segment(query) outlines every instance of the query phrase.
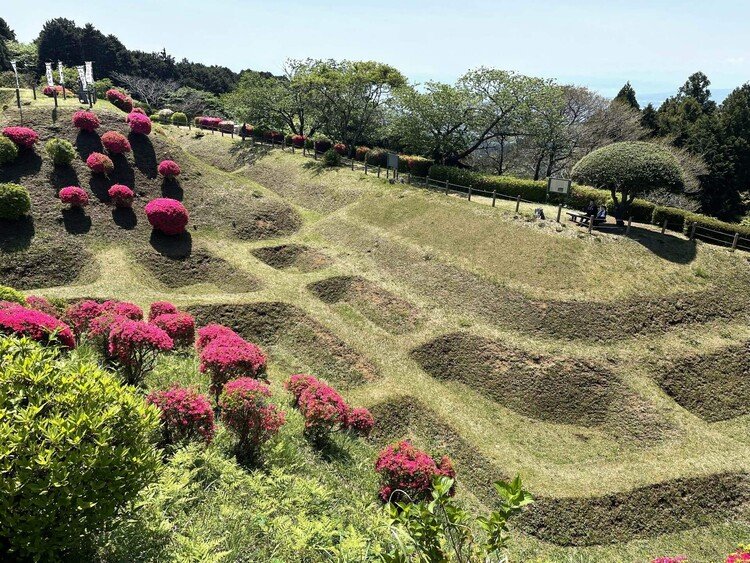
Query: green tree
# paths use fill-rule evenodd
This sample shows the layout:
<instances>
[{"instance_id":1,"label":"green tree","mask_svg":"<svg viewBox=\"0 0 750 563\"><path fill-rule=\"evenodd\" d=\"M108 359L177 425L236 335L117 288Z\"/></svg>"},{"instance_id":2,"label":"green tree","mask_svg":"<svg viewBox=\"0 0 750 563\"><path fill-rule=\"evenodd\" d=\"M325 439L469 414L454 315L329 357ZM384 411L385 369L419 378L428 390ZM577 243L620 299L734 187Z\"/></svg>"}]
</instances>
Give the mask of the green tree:
<instances>
[{"instance_id":1,"label":"green tree","mask_svg":"<svg viewBox=\"0 0 750 563\"><path fill-rule=\"evenodd\" d=\"M647 130L649 135L654 136L658 131L658 119L657 112L652 103L650 103L642 110L641 119L641 125Z\"/></svg>"},{"instance_id":2,"label":"green tree","mask_svg":"<svg viewBox=\"0 0 750 563\"><path fill-rule=\"evenodd\" d=\"M640 106L636 98L636 93L629 80L620 90L613 100L614 102L623 103L628 105L636 110L640 110Z\"/></svg>"},{"instance_id":3,"label":"green tree","mask_svg":"<svg viewBox=\"0 0 750 563\"><path fill-rule=\"evenodd\" d=\"M687 80L679 90L678 98L692 98L700 104L704 112L712 112L716 107L716 103L711 100L711 92L708 88L711 83L707 76L703 73L699 71L689 76Z\"/></svg>"},{"instance_id":4,"label":"green tree","mask_svg":"<svg viewBox=\"0 0 750 563\"><path fill-rule=\"evenodd\" d=\"M38 58L36 71L37 75L43 75L45 71L45 62L51 62L62 61L65 66L82 64L83 57L80 31L72 20L64 18L56 18L45 23L38 37L35 42L38 48Z\"/></svg>"},{"instance_id":5,"label":"green tree","mask_svg":"<svg viewBox=\"0 0 750 563\"><path fill-rule=\"evenodd\" d=\"M9 26L6 21L2 18L0 18L0 40L11 41L16 41L16 35L14 31Z\"/></svg>"}]
</instances>

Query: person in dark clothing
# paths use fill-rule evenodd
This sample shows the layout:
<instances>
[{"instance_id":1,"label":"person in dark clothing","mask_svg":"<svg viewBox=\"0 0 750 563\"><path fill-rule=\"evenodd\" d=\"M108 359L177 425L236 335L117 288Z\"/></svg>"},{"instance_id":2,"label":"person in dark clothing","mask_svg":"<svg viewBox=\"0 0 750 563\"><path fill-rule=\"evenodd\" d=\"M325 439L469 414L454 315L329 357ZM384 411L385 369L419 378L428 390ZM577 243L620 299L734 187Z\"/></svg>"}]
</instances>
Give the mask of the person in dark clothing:
<instances>
[{"instance_id":1,"label":"person in dark clothing","mask_svg":"<svg viewBox=\"0 0 750 563\"><path fill-rule=\"evenodd\" d=\"M594 201L590 200L585 210L586 215L590 217L595 216L596 216L598 210L596 205Z\"/></svg>"}]
</instances>

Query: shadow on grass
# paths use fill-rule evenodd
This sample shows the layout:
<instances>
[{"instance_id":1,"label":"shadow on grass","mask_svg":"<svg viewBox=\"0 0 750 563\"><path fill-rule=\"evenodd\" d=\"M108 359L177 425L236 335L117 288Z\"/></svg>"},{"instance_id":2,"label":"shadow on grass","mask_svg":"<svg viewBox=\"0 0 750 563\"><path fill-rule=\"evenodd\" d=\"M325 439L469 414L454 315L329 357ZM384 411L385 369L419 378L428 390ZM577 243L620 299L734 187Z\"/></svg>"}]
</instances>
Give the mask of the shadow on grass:
<instances>
[{"instance_id":1,"label":"shadow on grass","mask_svg":"<svg viewBox=\"0 0 750 563\"><path fill-rule=\"evenodd\" d=\"M96 152L103 152L103 146L100 137L94 132L89 132L81 130L76 137L75 146L82 160L86 160L91 153Z\"/></svg>"},{"instance_id":2,"label":"shadow on grass","mask_svg":"<svg viewBox=\"0 0 750 563\"><path fill-rule=\"evenodd\" d=\"M162 185L162 193L163 197L173 199L178 201L182 201L184 196L184 192L180 184L179 180L172 178L164 178Z\"/></svg>"},{"instance_id":3,"label":"shadow on grass","mask_svg":"<svg viewBox=\"0 0 750 563\"><path fill-rule=\"evenodd\" d=\"M41 169L42 161L41 156L32 150L28 149L22 149L14 162L3 165L0 169L0 183L17 182L22 177L35 175Z\"/></svg>"},{"instance_id":4,"label":"shadow on grass","mask_svg":"<svg viewBox=\"0 0 750 563\"><path fill-rule=\"evenodd\" d=\"M34 221L32 216L27 216L18 220L10 220L0 219L0 249L4 252L16 252L28 249L35 234Z\"/></svg>"},{"instance_id":5,"label":"shadow on grass","mask_svg":"<svg viewBox=\"0 0 750 563\"><path fill-rule=\"evenodd\" d=\"M128 136L129 141L131 145L134 158L135 166L147 177L152 179L157 177L157 161L155 151L152 143L150 139L147 135L139 134L131 132Z\"/></svg>"},{"instance_id":6,"label":"shadow on grass","mask_svg":"<svg viewBox=\"0 0 750 563\"><path fill-rule=\"evenodd\" d=\"M133 230L137 225L137 217L131 207L115 207L112 211L112 218L116 225L121 228L127 230Z\"/></svg>"},{"instance_id":7,"label":"shadow on grass","mask_svg":"<svg viewBox=\"0 0 750 563\"><path fill-rule=\"evenodd\" d=\"M327 462L333 462L350 463L352 460L352 456L348 450L331 437L325 437L320 439L310 441L312 447L316 449L319 452L321 459Z\"/></svg>"},{"instance_id":8,"label":"shadow on grass","mask_svg":"<svg viewBox=\"0 0 750 563\"><path fill-rule=\"evenodd\" d=\"M324 165L322 161L310 160L303 164L303 169L313 172L316 176L322 174L322 172L328 168Z\"/></svg>"},{"instance_id":9,"label":"shadow on grass","mask_svg":"<svg viewBox=\"0 0 750 563\"><path fill-rule=\"evenodd\" d=\"M69 234L84 234L90 231L92 223L91 218L87 215L85 213L83 209L79 207L75 207L66 209L62 211L64 227Z\"/></svg>"},{"instance_id":10,"label":"shadow on grass","mask_svg":"<svg viewBox=\"0 0 750 563\"><path fill-rule=\"evenodd\" d=\"M637 242L659 257L668 261L680 264L687 264L693 261L696 256L696 246L694 241L687 240L680 237L667 234L662 234L646 229L632 226L628 238Z\"/></svg>"},{"instance_id":11,"label":"shadow on grass","mask_svg":"<svg viewBox=\"0 0 750 563\"><path fill-rule=\"evenodd\" d=\"M153 248L162 255L172 259L183 260L188 258L192 253L192 239L191 234L187 231L179 235L166 235L157 230L153 230L150 239L150 243Z\"/></svg>"}]
</instances>

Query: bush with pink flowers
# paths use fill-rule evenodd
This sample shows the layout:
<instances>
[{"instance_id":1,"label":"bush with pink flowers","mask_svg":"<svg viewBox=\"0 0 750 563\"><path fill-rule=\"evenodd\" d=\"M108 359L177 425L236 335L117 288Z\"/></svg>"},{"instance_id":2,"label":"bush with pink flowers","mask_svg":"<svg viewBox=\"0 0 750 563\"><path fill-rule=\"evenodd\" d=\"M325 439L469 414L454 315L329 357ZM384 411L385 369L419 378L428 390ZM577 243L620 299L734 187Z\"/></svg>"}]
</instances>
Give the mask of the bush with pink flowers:
<instances>
[{"instance_id":1,"label":"bush with pink flowers","mask_svg":"<svg viewBox=\"0 0 750 563\"><path fill-rule=\"evenodd\" d=\"M108 190L108 195L116 207L128 208L132 206L133 201L135 197L135 192L127 186L120 184L113 184Z\"/></svg>"},{"instance_id":2,"label":"bush with pink flowers","mask_svg":"<svg viewBox=\"0 0 750 563\"><path fill-rule=\"evenodd\" d=\"M311 385L319 384L320 382L317 378L309 374L294 374L284 384L285 389L291 393L293 397L293 404L295 407L299 405L299 400L303 392Z\"/></svg>"},{"instance_id":3,"label":"bush with pink flowers","mask_svg":"<svg viewBox=\"0 0 750 563\"><path fill-rule=\"evenodd\" d=\"M96 301L88 299L79 301L69 306L64 316L70 324L76 337L79 337L87 332L91 321L103 313L102 304Z\"/></svg>"},{"instance_id":4,"label":"bush with pink flowers","mask_svg":"<svg viewBox=\"0 0 750 563\"><path fill-rule=\"evenodd\" d=\"M199 353L209 344L219 337L237 338L241 340L243 339L233 330L225 326L215 323L211 323L200 328L197 333L196 349Z\"/></svg>"},{"instance_id":5,"label":"bush with pink flowers","mask_svg":"<svg viewBox=\"0 0 750 563\"><path fill-rule=\"evenodd\" d=\"M33 148L34 144L38 142L39 138L38 134L32 129L27 127L14 126L10 127L7 127L2 130L2 134L13 142L17 147L28 149Z\"/></svg>"},{"instance_id":6,"label":"bush with pink flowers","mask_svg":"<svg viewBox=\"0 0 750 563\"><path fill-rule=\"evenodd\" d=\"M292 136L291 141L294 146L298 148L303 148L307 137L303 135L302 135L297 134Z\"/></svg>"},{"instance_id":7,"label":"bush with pink flowers","mask_svg":"<svg viewBox=\"0 0 750 563\"><path fill-rule=\"evenodd\" d=\"M74 336L69 326L53 316L37 310L26 308L18 304L0 308L0 333L7 335L15 334L21 336L25 336L45 344L56 342L65 347L72 348L76 346Z\"/></svg>"},{"instance_id":8,"label":"bush with pink flowers","mask_svg":"<svg viewBox=\"0 0 750 563\"><path fill-rule=\"evenodd\" d=\"M70 205L71 208L82 208L89 204L89 197L86 191L80 187L76 186L69 186L61 189L59 193L59 198L62 203Z\"/></svg>"},{"instance_id":9,"label":"bush with pink flowers","mask_svg":"<svg viewBox=\"0 0 750 563\"><path fill-rule=\"evenodd\" d=\"M228 381L242 377L250 377L255 378L263 376L266 370L266 356L259 347L237 336L220 336L212 340L200 353L200 364L199 368L202 373L208 373L211 379L211 390L218 399L223 387Z\"/></svg>"},{"instance_id":10,"label":"bush with pink flowers","mask_svg":"<svg viewBox=\"0 0 750 563\"><path fill-rule=\"evenodd\" d=\"M162 232L167 235L175 235L183 233L188 222L189 216L185 207L177 200L166 198L158 198L149 202L145 207L145 212L148 220L153 228Z\"/></svg>"},{"instance_id":11,"label":"bush with pink flowers","mask_svg":"<svg viewBox=\"0 0 750 563\"><path fill-rule=\"evenodd\" d=\"M651 559L651 563L687 563L687 557L682 555L678 556L666 556L658 557L652 560Z\"/></svg>"},{"instance_id":12,"label":"bush with pink flowers","mask_svg":"<svg viewBox=\"0 0 750 563\"><path fill-rule=\"evenodd\" d=\"M100 121L97 115L91 111L79 110L74 113L72 117L72 122L75 127L84 131L92 132L100 126Z\"/></svg>"},{"instance_id":13,"label":"bush with pink flowers","mask_svg":"<svg viewBox=\"0 0 750 563\"><path fill-rule=\"evenodd\" d=\"M319 442L325 439L330 432L346 428L349 408L338 392L324 382L318 381L307 386L300 396L298 403L299 410L304 419L304 433L315 442Z\"/></svg>"},{"instance_id":14,"label":"bush with pink flowers","mask_svg":"<svg viewBox=\"0 0 750 563\"><path fill-rule=\"evenodd\" d=\"M379 474L381 483L379 494L382 501L418 501L429 497L433 480L436 476L455 477L455 472L449 458L445 456L437 463L429 454L414 447L410 441L404 440L388 446L379 453L375 463L375 470Z\"/></svg>"},{"instance_id":15,"label":"bush with pink flowers","mask_svg":"<svg viewBox=\"0 0 750 563\"><path fill-rule=\"evenodd\" d=\"M100 174L111 174L114 170L114 165L111 159L105 154L97 152L93 152L87 157L86 164L93 173Z\"/></svg>"},{"instance_id":16,"label":"bush with pink flowers","mask_svg":"<svg viewBox=\"0 0 750 563\"><path fill-rule=\"evenodd\" d=\"M349 410L346 417L346 429L357 436L368 437L374 427L375 421L373 416L368 409L359 407L361 408L354 408Z\"/></svg>"},{"instance_id":17,"label":"bush with pink flowers","mask_svg":"<svg viewBox=\"0 0 750 563\"><path fill-rule=\"evenodd\" d=\"M269 401L271 394L269 386L247 376L227 382L218 401L223 423L238 439L236 451L238 458L244 461L251 461L257 459L260 447L276 434L285 421L285 413Z\"/></svg>"},{"instance_id":18,"label":"bush with pink flowers","mask_svg":"<svg viewBox=\"0 0 750 563\"><path fill-rule=\"evenodd\" d=\"M335 143L333 146L333 150L337 153L342 156L345 156L347 152L347 145L343 143Z\"/></svg>"},{"instance_id":19,"label":"bush with pink flowers","mask_svg":"<svg viewBox=\"0 0 750 563\"><path fill-rule=\"evenodd\" d=\"M191 441L201 441L209 444L215 435L214 415L211 405L207 397L192 388L185 388L175 385L169 389L151 392L147 397L147 402L155 405L160 412L162 435L161 443L165 446L174 445Z\"/></svg>"},{"instance_id":20,"label":"bush with pink flowers","mask_svg":"<svg viewBox=\"0 0 750 563\"><path fill-rule=\"evenodd\" d=\"M128 138L116 131L108 131L101 136L101 140L102 144L107 151L112 154L121 154L131 152L132 148Z\"/></svg>"},{"instance_id":21,"label":"bush with pink flowers","mask_svg":"<svg viewBox=\"0 0 750 563\"><path fill-rule=\"evenodd\" d=\"M127 113L131 112L133 109L133 100L124 93L116 89L113 88L106 91L105 95L108 101L118 108Z\"/></svg>"},{"instance_id":22,"label":"bush with pink flowers","mask_svg":"<svg viewBox=\"0 0 750 563\"><path fill-rule=\"evenodd\" d=\"M370 149L369 147L365 146L357 146L355 150L355 160L364 162L367 154Z\"/></svg>"},{"instance_id":23,"label":"bush with pink flowers","mask_svg":"<svg viewBox=\"0 0 750 563\"><path fill-rule=\"evenodd\" d=\"M136 113L144 115L146 115L146 113L144 109L140 107L134 107L131 113Z\"/></svg>"},{"instance_id":24,"label":"bush with pink flowers","mask_svg":"<svg viewBox=\"0 0 750 563\"><path fill-rule=\"evenodd\" d=\"M108 300L101 304L103 313L108 311L132 320L143 320L143 310L137 305L131 302L114 300Z\"/></svg>"},{"instance_id":25,"label":"bush with pink flowers","mask_svg":"<svg viewBox=\"0 0 750 563\"><path fill-rule=\"evenodd\" d=\"M172 339L176 347L185 347L192 346L195 340L195 324L194 319L190 314L182 312L168 313L159 315L149 322L165 331Z\"/></svg>"},{"instance_id":26,"label":"bush with pink flowers","mask_svg":"<svg viewBox=\"0 0 750 563\"><path fill-rule=\"evenodd\" d=\"M42 296L36 296L32 295L25 298L27 307L44 313L54 317L59 317L59 310L46 298Z\"/></svg>"},{"instance_id":27,"label":"bush with pink flowers","mask_svg":"<svg viewBox=\"0 0 750 563\"><path fill-rule=\"evenodd\" d=\"M150 134L152 127L152 123L148 116L137 112L130 112L127 117L127 121L131 130L133 133L146 135Z\"/></svg>"},{"instance_id":28,"label":"bush with pink flowers","mask_svg":"<svg viewBox=\"0 0 750 563\"><path fill-rule=\"evenodd\" d=\"M219 123L221 123L222 119L217 117L201 116L197 116L195 120L196 125L201 128L205 128L214 130L218 129Z\"/></svg>"},{"instance_id":29,"label":"bush with pink flowers","mask_svg":"<svg viewBox=\"0 0 750 563\"><path fill-rule=\"evenodd\" d=\"M43 95L48 97L52 97L56 94L61 96L63 94L63 90L62 86L58 85L51 86L45 85L42 91Z\"/></svg>"},{"instance_id":30,"label":"bush with pink flowers","mask_svg":"<svg viewBox=\"0 0 750 563\"><path fill-rule=\"evenodd\" d=\"M178 176L181 171L179 165L175 162L171 160L164 160L159 163L158 168L158 173L166 178L174 178Z\"/></svg>"},{"instance_id":31,"label":"bush with pink flowers","mask_svg":"<svg viewBox=\"0 0 750 563\"><path fill-rule=\"evenodd\" d=\"M123 367L125 379L128 384L138 385L142 384L145 375L151 371L155 365L159 353L173 349L174 344L171 338L160 328L144 321L138 321L127 319L123 319L112 326L109 336L108 350L110 357L117 359Z\"/></svg>"},{"instance_id":32,"label":"bush with pink flowers","mask_svg":"<svg viewBox=\"0 0 750 563\"><path fill-rule=\"evenodd\" d=\"M737 551L727 556L725 563L739 563L750 562L750 545L740 545Z\"/></svg>"},{"instance_id":33,"label":"bush with pink flowers","mask_svg":"<svg viewBox=\"0 0 750 563\"><path fill-rule=\"evenodd\" d=\"M172 314L180 312L175 305L170 302L166 301L157 301L151 303L149 309L148 320L150 322L157 317L164 314Z\"/></svg>"}]
</instances>

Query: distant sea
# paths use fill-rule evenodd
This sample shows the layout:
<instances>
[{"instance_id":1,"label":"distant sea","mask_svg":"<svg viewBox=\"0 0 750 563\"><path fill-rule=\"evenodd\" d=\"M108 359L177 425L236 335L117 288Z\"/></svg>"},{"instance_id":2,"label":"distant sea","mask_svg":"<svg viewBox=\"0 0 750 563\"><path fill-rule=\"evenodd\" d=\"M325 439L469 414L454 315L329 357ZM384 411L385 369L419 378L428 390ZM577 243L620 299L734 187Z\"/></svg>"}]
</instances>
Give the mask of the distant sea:
<instances>
[{"instance_id":1,"label":"distant sea","mask_svg":"<svg viewBox=\"0 0 750 563\"><path fill-rule=\"evenodd\" d=\"M675 95L677 91L670 91L672 92L652 93L645 93L637 92L637 99L642 109L650 103L651 103L657 108L669 97ZM731 93L733 89L721 88L709 88L711 91L711 99L719 104Z\"/></svg>"}]
</instances>

